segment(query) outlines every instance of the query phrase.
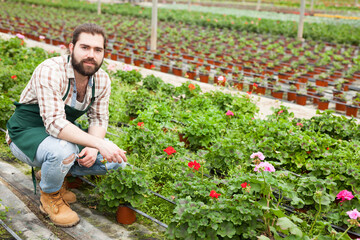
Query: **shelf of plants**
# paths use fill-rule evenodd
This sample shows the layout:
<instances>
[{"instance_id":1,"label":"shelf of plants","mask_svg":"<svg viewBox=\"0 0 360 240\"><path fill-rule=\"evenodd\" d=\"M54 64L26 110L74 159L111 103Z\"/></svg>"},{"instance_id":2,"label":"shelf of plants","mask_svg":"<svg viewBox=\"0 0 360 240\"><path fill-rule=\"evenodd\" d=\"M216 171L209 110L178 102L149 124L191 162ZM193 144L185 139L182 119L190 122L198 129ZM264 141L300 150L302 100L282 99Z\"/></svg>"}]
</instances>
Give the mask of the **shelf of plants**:
<instances>
[{"instance_id":1,"label":"shelf of plants","mask_svg":"<svg viewBox=\"0 0 360 240\"><path fill-rule=\"evenodd\" d=\"M301 99L307 93L308 103L315 103L321 111L326 108L321 103L325 101L336 103L335 111L356 117L360 102L360 96L359 89L352 84L360 79L358 47L349 45L311 41L302 42L291 38L272 35L263 35L226 28L219 29L187 24L176 22L159 22L159 49L154 53L148 51L150 37L148 32L149 20L145 18L139 18L131 16L114 16L105 14L101 16L92 16L90 19L104 25L109 32L109 49L106 57L116 60L186 77L212 83L234 86L240 90L250 90L248 86L256 84L258 86L252 93L263 94L302 104ZM0 21L0 28L2 32L20 33L35 40L44 41L55 45L66 44L69 40L69 35L78 22L83 22L89 20L89 13L66 9L63 13L69 21L63 22L55 18L60 8L33 5L29 10L22 5L16 3L4 2L1 6L4 12ZM256 19L249 21L243 21L244 26L250 25L259 26L270 24L270 20ZM324 89L329 89L334 92L333 96L324 95ZM32 14L22 14L25 9ZM223 81L217 81L220 76L224 77ZM108 18L115 19L109 24ZM354 91L349 94L349 89Z\"/></svg>"}]
</instances>

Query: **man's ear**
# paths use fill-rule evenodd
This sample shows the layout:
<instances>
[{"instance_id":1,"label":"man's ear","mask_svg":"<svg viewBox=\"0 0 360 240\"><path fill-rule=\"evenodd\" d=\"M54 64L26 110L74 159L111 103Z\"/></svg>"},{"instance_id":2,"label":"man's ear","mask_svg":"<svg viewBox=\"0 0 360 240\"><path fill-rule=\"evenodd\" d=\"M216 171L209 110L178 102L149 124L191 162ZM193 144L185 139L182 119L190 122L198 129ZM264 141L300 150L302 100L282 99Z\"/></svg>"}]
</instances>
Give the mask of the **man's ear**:
<instances>
[{"instance_id":1,"label":"man's ear","mask_svg":"<svg viewBox=\"0 0 360 240\"><path fill-rule=\"evenodd\" d=\"M69 48L71 55L73 53L74 45L73 43L69 43Z\"/></svg>"}]
</instances>

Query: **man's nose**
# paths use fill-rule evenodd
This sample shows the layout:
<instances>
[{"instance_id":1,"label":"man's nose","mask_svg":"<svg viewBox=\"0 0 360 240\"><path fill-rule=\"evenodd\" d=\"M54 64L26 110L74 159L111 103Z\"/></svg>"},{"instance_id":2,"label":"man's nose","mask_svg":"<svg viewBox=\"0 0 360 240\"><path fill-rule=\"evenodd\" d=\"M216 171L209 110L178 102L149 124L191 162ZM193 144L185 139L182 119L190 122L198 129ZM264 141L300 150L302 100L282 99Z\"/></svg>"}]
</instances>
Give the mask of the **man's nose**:
<instances>
[{"instance_id":1,"label":"man's nose","mask_svg":"<svg viewBox=\"0 0 360 240\"><path fill-rule=\"evenodd\" d=\"M94 58L94 49L90 49L88 52L88 57L90 58Z\"/></svg>"}]
</instances>

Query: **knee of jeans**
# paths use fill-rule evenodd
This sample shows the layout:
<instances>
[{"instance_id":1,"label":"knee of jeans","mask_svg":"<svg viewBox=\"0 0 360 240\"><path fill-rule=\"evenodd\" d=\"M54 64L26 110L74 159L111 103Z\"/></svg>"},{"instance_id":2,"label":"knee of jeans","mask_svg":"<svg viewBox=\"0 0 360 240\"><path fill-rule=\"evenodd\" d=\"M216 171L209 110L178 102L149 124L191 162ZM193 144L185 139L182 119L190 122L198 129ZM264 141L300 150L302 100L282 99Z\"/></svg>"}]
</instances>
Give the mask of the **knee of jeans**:
<instances>
[{"instance_id":1,"label":"knee of jeans","mask_svg":"<svg viewBox=\"0 0 360 240\"><path fill-rule=\"evenodd\" d=\"M58 149L53 149L52 154L51 152L52 158L53 160L58 161L66 165L73 163L79 151L77 145L63 140L59 140L60 142L60 148Z\"/></svg>"}]
</instances>

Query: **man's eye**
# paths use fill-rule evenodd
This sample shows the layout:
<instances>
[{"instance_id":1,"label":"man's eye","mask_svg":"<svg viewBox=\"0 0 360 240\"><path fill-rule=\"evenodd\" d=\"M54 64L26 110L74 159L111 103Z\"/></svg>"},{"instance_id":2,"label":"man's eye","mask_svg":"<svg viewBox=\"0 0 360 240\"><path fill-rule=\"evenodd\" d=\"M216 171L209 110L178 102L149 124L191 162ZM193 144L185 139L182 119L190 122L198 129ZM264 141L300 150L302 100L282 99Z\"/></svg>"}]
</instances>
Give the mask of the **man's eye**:
<instances>
[{"instance_id":1,"label":"man's eye","mask_svg":"<svg viewBox=\"0 0 360 240\"><path fill-rule=\"evenodd\" d=\"M81 48L85 50L89 48L85 46L83 46L83 47Z\"/></svg>"}]
</instances>

